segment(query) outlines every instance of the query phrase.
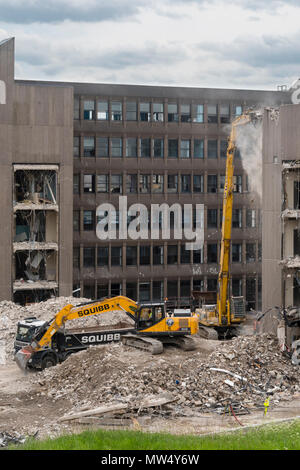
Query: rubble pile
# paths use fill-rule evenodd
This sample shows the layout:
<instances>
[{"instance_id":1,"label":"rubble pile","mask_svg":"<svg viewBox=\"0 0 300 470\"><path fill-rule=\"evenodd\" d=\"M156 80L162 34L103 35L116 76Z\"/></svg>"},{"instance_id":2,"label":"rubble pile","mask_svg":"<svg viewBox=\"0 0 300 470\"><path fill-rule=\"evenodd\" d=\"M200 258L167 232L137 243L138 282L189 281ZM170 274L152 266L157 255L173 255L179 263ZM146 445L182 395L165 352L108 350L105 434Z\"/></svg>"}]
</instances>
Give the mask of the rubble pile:
<instances>
[{"instance_id":1,"label":"rubble pile","mask_svg":"<svg viewBox=\"0 0 300 470\"><path fill-rule=\"evenodd\" d=\"M266 397L271 397L272 404L277 404L281 401L288 400L300 391L300 385L297 370L292 364L289 358L283 356L279 349L277 337L267 334L257 336L237 337L230 341L221 342L205 360L200 351L194 351L186 355L173 355L151 356L136 350L132 351L120 344L93 347L71 356L63 363L55 367L47 369L38 374L39 394L58 401L66 399L71 402L73 410L80 408L91 408L118 403L125 404L132 408L133 404L140 403L147 397L160 397L167 392L172 396L171 403L161 407L151 408L153 413L176 416L187 416L208 411L223 412L228 404L234 404L236 409L245 410L262 406Z\"/></svg>"},{"instance_id":2,"label":"rubble pile","mask_svg":"<svg viewBox=\"0 0 300 470\"><path fill-rule=\"evenodd\" d=\"M4 301L0 302L0 345L4 344L5 351L7 359L12 359L14 343L18 321L33 316L40 320L50 321L62 308L69 304L76 306L83 303L92 302L92 299L69 297L54 297L42 302L34 303L24 306L15 303L10 301ZM84 327L99 325L108 326L118 325L121 322L131 323L129 317L122 311L115 311L73 320L67 323L67 328L77 328L84 329Z\"/></svg>"}]
</instances>

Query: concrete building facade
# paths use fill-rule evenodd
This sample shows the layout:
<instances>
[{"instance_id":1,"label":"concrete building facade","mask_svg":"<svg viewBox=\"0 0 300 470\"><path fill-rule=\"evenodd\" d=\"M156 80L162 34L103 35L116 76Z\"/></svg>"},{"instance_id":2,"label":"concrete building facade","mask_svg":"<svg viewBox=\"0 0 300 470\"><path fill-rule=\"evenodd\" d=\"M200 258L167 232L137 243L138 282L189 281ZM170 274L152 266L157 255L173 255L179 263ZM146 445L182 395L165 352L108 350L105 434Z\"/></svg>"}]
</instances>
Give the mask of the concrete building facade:
<instances>
[{"instance_id":1,"label":"concrete building facade","mask_svg":"<svg viewBox=\"0 0 300 470\"><path fill-rule=\"evenodd\" d=\"M0 267L1 299L24 298L24 285L46 295L45 286L62 295L77 291L79 295L94 298L123 294L138 300L173 298L188 298L192 290L214 290L216 286L220 245L227 140L232 119L248 107L275 106L290 102L290 95L282 91L260 91L78 83L45 82L14 79L14 42L10 40L0 44L0 78L6 85L5 93L0 89L0 132L2 148L0 184L4 217L9 223L1 228L0 244L5 264ZM114 239L102 241L97 237L96 227L101 217L97 211L99 205L106 202L118 208L120 196L127 196L128 207L138 202L149 208L153 204L204 204L204 223L205 237L203 249L195 251L185 250L185 240L162 239L151 240ZM261 309L261 202L251 191L241 158L237 154L235 162L235 187L232 238L231 287L233 294L246 297L248 309ZM36 229L36 223L44 229L42 237ZM29 210L37 216L28 223ZM117 214L114 226L118 229L119 220ZM34 169L25 165L43 165ZM16 195L20 185L24 193ZM33 190L38 183L40 190ZM1 104L6 95L6 104Z\"/></svg>"}]
</instances>

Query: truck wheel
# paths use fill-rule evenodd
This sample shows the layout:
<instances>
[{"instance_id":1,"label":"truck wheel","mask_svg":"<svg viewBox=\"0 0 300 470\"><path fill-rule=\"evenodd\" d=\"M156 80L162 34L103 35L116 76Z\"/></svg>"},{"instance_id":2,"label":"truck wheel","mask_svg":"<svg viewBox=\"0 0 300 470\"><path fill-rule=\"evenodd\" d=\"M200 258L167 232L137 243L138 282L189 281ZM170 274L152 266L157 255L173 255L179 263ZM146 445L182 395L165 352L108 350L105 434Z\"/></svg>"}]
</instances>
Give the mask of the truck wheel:
<instances>
[{"instance_id":1,"label":"truck wheel","mask_svg":"<svg viewBox=\"0 0 300 470\"><path fill-rule=\"evenodd\" d=\"M46 355L42 360L42 370L45 370L43 369L48 368L56 365L57 363L57 362L56 358L52 355Z\"/></svg>"}]
</instances>

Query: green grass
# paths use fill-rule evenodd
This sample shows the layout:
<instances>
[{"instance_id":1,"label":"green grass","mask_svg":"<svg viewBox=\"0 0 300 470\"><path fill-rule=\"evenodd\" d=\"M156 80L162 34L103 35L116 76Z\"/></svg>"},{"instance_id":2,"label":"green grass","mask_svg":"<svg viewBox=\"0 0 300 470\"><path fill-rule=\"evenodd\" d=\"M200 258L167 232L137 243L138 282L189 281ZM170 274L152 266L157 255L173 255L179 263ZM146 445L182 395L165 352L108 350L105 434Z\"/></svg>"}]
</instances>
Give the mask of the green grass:
<instances>
[{"instance_id":1,"label":"green grass","mask_svg":"<svg viewBox=\"0 0 300 470\"><path fill-rule=\"evenodd\" d=\"M288 423L277 425L268 425L262 426L249 430L243 430L211 436L202 437L194 435L177 435L157 433L145 433L141 431L111 431L107 430L87 431L80 434L62 436L52 440L50 439L41 441L37 440L29 440L24 445L11 447L8 449L27 450L300 450L300 420L296 420Z\"/></svg>"}]
</instances>

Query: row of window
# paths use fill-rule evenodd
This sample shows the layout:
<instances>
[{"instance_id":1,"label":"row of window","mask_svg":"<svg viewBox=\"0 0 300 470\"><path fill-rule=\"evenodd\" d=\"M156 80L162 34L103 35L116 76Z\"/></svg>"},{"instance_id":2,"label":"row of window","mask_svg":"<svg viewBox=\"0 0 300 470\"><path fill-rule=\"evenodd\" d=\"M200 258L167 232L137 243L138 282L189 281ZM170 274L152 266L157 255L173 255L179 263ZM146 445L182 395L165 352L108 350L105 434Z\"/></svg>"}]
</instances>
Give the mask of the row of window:
<instances>
[{"instance_id":1,"label":"row of window","mask_svg":"<svg viewBox=\"0 0 300 470\"><path fill-rule=\"evenodd\" d=\"M166 250L166 263L170 265L177 264L201 264L204 262L203 249L199 250L186 250L185 244L179 245L168 244L167 246L161 245L156 245L126 246L125 251L125 260L126 266L159 265L165 265L164 254ZM82 263L83 267L96 267L123 266L123 246L100 246L96 247L83 247L83 258ZM252 263L261 260L261 244L250 242L245 244L245 259L246 263ZM218 263L218 243L207 243L207 264L213 264ZM243 259L242 252L242 243L232 243L231 256L232 263L242 263ZM74 268L80 268L80 248L75 246L73 260Z\"/></svg>"},{"instance_id":2,"label":"row of window","mask_svg":"<svg viewBox=\"0 0 300 470\"><path fill-rule=\"evenodd\" d=\"M73 179L73 190L74 194L87 193L93 194L98 193L116 193L120 194L141 193L215 193L224 191L225 181L225 175L210 174L206 176L202 174L169 174L153 173L149 174L135 173L133 174L126 174L123 179L123 174L83 174L81 179L80 174L74 174ZM242 175L234 175L233 179L234 189L235 193L243 193L243 179ZM249 192L248 178L246 176L244 192ZM206 192L205 189L205 182L206 184Z\"/></svg>"},{"instance_id":3,"label":"row of window","mask_svg":"<svg viewBox=\"0 0 300 470\"><path fill-rule=\"evenodd\" d=\"M202 104L180 103L172 102L168 103L131 100L124 102L120 100L108 100L102 99L100 100L88 99L80 101L79 97L74 97L74 119L77 119L118 122L122 121L159 122L203 123L205 122L227 124L232 119L242 114L242 105L212 104L206 105Z\"/></svg>"},{"instance_id":4,"label":"row of window","mask_svg":"<svg viewBox=\"0 0 300 470\"><path fill-rule=\"evenodd\" d=\"M246 209L246 215L244 225L243 222L243 208L235 208L232 212L232 228L255 228L261 226L261 211L253 209ZM83 210L83 231L92 231L96 230L96 224L108 216L108 213L99 210L97 218L95 210ZM208 229L221 228L223 211L222 209L208 208L207 211L207 222L203 227ZM182 227L191 225L195 230L196 226L196 211L194 207L192 213L193 220L190 220L191 215L189 210L185 211L183 209L182 220ZM79 210L73 210L73 231L80 231L81 211ZM119 211L115 211L115 213L112 212L110 219L111 228L115 228L117 230L119 227ZM175 228L175 213L170 210L169 227L171 231ZM162 229L163 225L163 217L161 211L157 221L159 229ZM135 217L128 214L127 219L127 227ZM148 216L148 228L150 231L151 225L151 214L149 211Z\"/></svg>"},{"instance_id":5,"label":"row of window","mask_svg":"<svg viewBox=\"0 0 300 470\"><path fill-rule=\"evenodd\" d=\"M112 297L120 295L125 295L137 301L163 300L167 297L169 299L179 299L190 298L192 291L216 291L217 287L217 278L194 278L192 279L178 279L166 281L166 288L164 288L164 280L160 280L126 281L125 285L121 282L112 281L97 283L97 286L83 283L83 293L79 291L76 295L83 295L84 298L99 299L106 297ZM247 277L244 285L247 310L260 308L261 300L261 278ZM230 283L231 285L231 291L233 296L243 296L243 279L239 278L232 278ZM73 288L76 290L80 287L80 284L75 284Z\"/></svg>"},{"instance_id":6,"label":"row of window","mask_svg":"<svg viewBox=\"0 0 300 470\"><path fill-rule=\"evenodd\" d=\"M226 158L227 152L227 140L210 139L206 140L205 139L165 138L113 137L103 136L99 137L91 136L74 136L74 157L122 158L123 155L129 158L164 158L165 154L169 158L206 158L211 159ZM236 148L235 157L240 158L240 152Z\"/></svg>"}]
</instances>

